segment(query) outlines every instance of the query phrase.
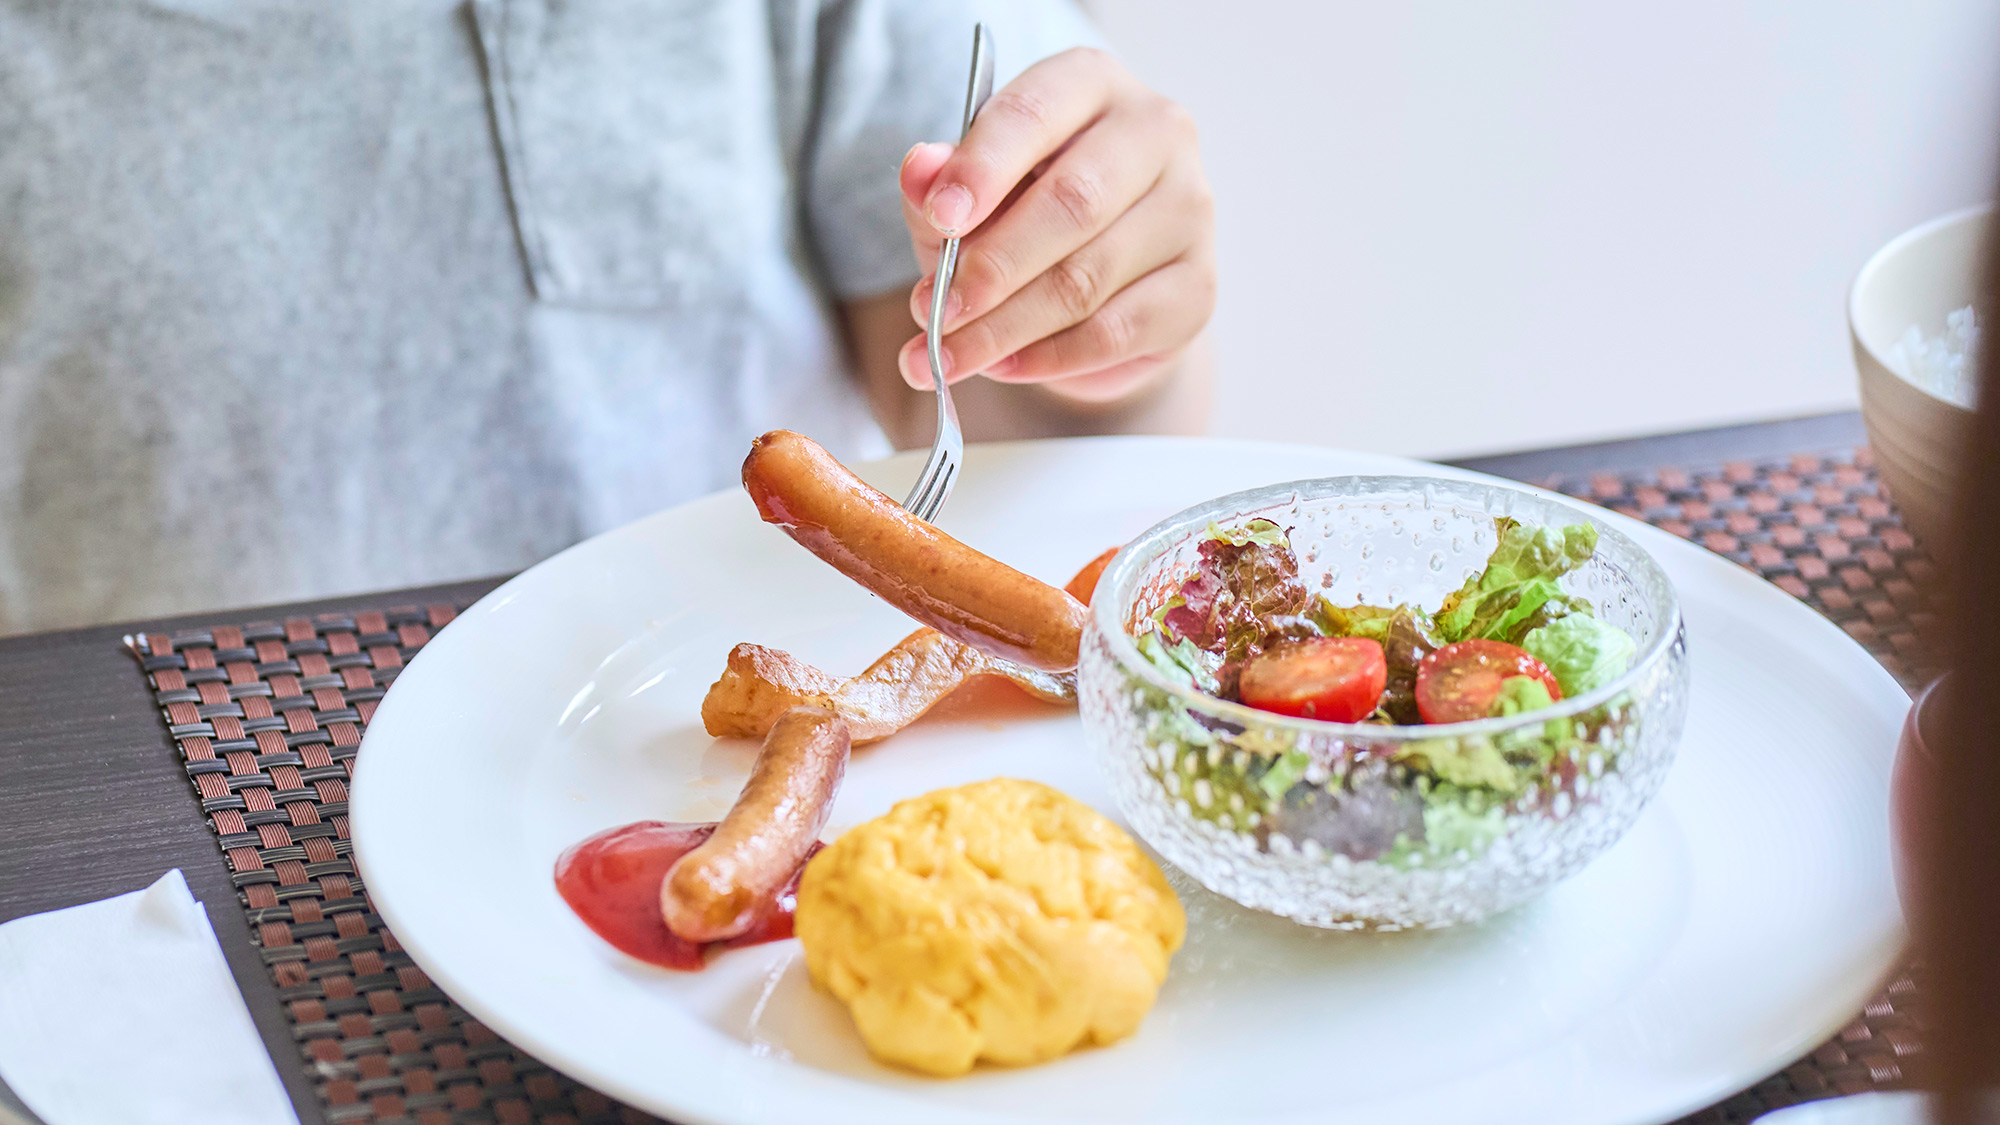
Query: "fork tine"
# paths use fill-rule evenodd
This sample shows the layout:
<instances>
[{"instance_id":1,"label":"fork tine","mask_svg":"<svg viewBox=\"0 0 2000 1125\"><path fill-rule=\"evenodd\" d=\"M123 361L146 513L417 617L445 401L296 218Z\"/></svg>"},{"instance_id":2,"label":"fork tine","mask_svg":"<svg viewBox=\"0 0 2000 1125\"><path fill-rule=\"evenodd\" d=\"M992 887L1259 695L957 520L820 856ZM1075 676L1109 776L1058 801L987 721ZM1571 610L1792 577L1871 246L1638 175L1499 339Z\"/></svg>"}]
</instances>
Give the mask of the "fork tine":
<instances>
[{"instance_id":1,"label":"fork tine","mask_svg":"<svg viewBox=\"0 0 2000 1125\"><path fill-rule=\"evenodd\" d=\"M950 491L956 475L957 466L951 460L948 450L940 449L926 469L913 494L913 500L908 506L909 510L919 518L928 522L934 519Z\"/></svg>"},{"instance_id":2,"label":"fork tine","mask_svg":"<svg viewBox=\"0 0 2000 1125\"><path fill-rule=\"evenodd\" d=\"M936 507L940 509L954 486L959 467L955 459L946 461L941 472Z\"/></svg>"},{"instance_id":3,"label":"fork tine","mask_svg":"<svg viewBox=\"0 0 2000 1125\"><path fill-rule=\"evenodd\" d=\"M928 522L934 521L951 491L957 472L957 464L948 460L941 464L940 471L933 495L927 502L925 506L926 513L923 518Z\"/></svg>"},{"instance_id":4,"label":"fork tine","mask_svg":"<svg viewBox=\"0 0 2000 1125\"><path fill-rule=\"evenodd\" d=\"M935 450L906 507L921 520L933 521L951 492L960 468L957 451L949 445L941 445Z\"/></svg>"},{"instance_id":5,"label":"fork tine","mask_svg":"<svg viewBox=\"0 0 2000 1125\"><path fill-rule=\"evenodd\" d=\"M936 481L933 475L927 473L918 481L912 497L906 502L906 508L919 519L929 521L932 514L932 502Z\"/></svg>"},{"instance_id":6,"label":"fork tine","mask_svg":"<svg viewBox=\"0 0 2000 1125\"><path fill-rule=\"evenodd\" d=\"M931 453L928 459L923 472L912 494L915 507L928 507L933 500L944 457L944 451L941 445Z\"/></svg>"}]
</instances>

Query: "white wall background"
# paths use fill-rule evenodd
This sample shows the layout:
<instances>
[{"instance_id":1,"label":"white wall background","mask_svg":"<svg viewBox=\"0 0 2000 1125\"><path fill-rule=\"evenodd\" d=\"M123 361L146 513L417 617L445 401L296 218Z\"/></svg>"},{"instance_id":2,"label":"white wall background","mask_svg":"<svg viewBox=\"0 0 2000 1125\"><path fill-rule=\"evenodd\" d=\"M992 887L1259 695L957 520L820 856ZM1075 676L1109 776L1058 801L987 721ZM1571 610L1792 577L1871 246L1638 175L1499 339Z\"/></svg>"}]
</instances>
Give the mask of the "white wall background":
<instances>
[{"instance_id":1,"label":"white wall background","mask_svg":"<svg viewBox=\"0 0 2000 1125\"><path fill-rule=\"evenodd\" d=\"M1088 5L1131 68L1196 114L1218 199L1223 293L1214 326L1220 374L1216 431L1428 456L1498 451L1852 407L1855 398L1843 309L1850 278L1873 249L1916 221L1990 196L2000 147L2000 3L1993 0L1680 0L1645 4L1550 0L1094 0Z\"/></svg>"}]
</instances>

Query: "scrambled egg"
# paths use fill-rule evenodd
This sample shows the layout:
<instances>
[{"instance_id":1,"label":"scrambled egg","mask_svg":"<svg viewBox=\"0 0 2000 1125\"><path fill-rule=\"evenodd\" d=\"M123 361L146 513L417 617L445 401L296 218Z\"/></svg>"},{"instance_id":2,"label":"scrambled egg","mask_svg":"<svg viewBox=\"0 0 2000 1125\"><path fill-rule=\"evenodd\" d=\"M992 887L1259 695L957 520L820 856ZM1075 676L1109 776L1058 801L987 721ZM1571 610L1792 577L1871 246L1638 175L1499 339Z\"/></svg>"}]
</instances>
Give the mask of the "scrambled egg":
<instances>
[{"instance_id":1,"label":"scrambled egg","mask_svg":"<svg viewBox=\"0 0 2000 1125\"><path fill-rule=\"evenodd\" d=\"M1149 1009L1186 930L1183 909L1160 871L1121 830L1090 808L1044 784L997 778L900 802L887 815L846 832L807 865L799 888L795 926L814 982L847 1004L863 1040L879 1058L940 1077L964 1074L981 1060L1008 1065L1037 1064L1085 1044L1107 1044L1133 1034Z\"/></svg>"}]
</instances>

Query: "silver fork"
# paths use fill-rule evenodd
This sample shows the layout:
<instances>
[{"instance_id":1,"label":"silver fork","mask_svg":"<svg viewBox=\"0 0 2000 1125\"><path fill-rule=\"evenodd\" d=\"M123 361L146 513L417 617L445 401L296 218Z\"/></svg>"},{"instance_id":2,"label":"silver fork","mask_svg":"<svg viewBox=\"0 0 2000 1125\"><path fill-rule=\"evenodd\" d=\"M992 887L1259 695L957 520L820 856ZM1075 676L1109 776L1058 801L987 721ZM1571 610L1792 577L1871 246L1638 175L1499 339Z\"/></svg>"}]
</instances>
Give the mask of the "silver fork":
<instances>
[{"instance_id":1,"label":"silver fork","mask_svg":"<svg viewBox=\"0 0 2000 1125\"><path fill-rule=\"evenodd\" d=\"M937 401L937 422L933 445L922 473L904 502L904 508L922 520L933 522L952 490L963 462L964 448L962 432L942 367L941 344L946 302L958 258L959 238L947 238L940 247L926 335L927 352ZM975 26L973 57L961 130L961 142L979 111L991 94L993 83L993 52L991 35L982 23Z\"/></svg>"}]
</instances>

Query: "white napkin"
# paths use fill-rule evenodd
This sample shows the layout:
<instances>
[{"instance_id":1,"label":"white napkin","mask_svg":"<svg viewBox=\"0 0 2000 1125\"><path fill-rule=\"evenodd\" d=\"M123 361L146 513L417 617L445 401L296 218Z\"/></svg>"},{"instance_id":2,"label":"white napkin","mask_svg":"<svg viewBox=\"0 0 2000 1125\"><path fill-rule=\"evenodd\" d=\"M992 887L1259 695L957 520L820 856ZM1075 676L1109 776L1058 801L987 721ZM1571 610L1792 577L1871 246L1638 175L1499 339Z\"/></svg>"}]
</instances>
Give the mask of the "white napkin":
<instances>
[{"instance_id":1,"label":"white napkin","mask_svg":"<svg viewBox=\"0 0 2000 1125\"><path fill-rule=\"evenodd\" d=\"M195 1122L229 1125L297 1125L296 1114L245 1006L203 909L176 868L143 890L0 924L0 1075L24 1105L50 1125L129 1125Z\"/></svg>"}]
</instances>

